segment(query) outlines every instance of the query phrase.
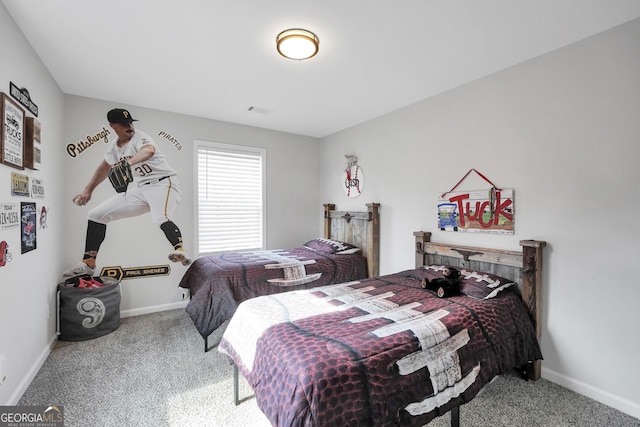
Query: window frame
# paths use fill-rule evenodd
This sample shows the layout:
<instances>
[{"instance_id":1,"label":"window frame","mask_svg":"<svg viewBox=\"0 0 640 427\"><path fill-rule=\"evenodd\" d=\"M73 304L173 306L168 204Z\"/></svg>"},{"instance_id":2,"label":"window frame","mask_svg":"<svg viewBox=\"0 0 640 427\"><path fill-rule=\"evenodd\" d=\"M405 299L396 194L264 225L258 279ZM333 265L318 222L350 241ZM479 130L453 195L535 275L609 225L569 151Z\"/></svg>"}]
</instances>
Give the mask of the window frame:
<instances>
[{"instance_id":1,"label":"window frame","mask_svg":"<svg viewBox=\"0 0 640 427\"><path fill-rule=\"evenodd\" d=\"M260 250L264 249L267 239L266 222L267 218L266 203L266 173L267 153L265 148L201 140L194 140L193 149L193 174L194 214L193 219L195 252L197 257L227 252L233 252L249 250ZM236 249L232 249L208 252L201 252L200 245L200 232L199 211L200 207L199 192L199 156L201 148L222 152L247 154L259 156L261 160L261 215L262 219L261 224L261 237L260 247L256 248Z\"/></svg>"}]
</instances>

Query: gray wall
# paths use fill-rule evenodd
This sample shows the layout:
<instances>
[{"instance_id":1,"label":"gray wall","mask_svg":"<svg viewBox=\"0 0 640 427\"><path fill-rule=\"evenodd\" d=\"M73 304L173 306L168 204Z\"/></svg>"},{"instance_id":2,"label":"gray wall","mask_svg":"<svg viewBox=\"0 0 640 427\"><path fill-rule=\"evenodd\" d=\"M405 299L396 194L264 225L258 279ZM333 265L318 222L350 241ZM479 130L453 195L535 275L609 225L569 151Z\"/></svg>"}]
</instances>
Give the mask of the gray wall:
<instances>
[{"instance_id":1,"label":"gray wall","mask_svg":"<svg viewBox=\"0 0 640 427\"><path fill-rule=\"evenodd\" d=\"M344 208L357 209L363 202L381 202L381 274L413 267L413 230L435 231L433 240L517 250L521 239L546 239L542 316L543 377L610 404L640 418L640 376L635 367L640 346L636 329L640 288L637 284L637 243L640 227L635 214L640 208L638 186L640 179L640 19L625 25L323 139L320 168L320 200L337 200ZM459 234L435 230L437 196L451 189L472 167L480 171L498 186L515 190L515 235ZM356 199L345 199L340 179L347 153L357 155L366 177L364 194ZM474 190L490 188L473 174L459 189Z\"/></svg>"}]
</instances>

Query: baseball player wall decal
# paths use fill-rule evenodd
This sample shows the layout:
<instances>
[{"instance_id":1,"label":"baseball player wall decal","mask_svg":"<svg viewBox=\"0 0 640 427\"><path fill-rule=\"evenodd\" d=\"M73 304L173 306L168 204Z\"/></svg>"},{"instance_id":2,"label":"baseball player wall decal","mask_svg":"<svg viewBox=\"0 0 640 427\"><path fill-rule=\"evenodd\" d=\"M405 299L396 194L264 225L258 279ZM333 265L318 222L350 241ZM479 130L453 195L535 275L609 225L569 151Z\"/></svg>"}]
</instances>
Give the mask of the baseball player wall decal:
<instances>
[{"instance_id":1,"label":"baseball player wall decal","mask_svg":"<svg viewBox=\"0 0 640 427\"><path fill-rule=\"evenodd\" d=\"M116 164L120 170L124 164L131 169L132 180L123 192L118 192L89 211L84 254L81 262L63 272L63 279L79 275L93 275L99 249L106 236L107 223L116 220L136 216L150 212L152 221L159 226L173 247L173 251L168 255L171 261L189 265L191 260L184 251L182 236L179 228L171 219L181 199L181 189L178 177L152 138L144 132L135 130L133 122L137 120L125 109L118 108L108 111L107 118L118 138L114 141L109 143L106 154L83 190L72 199L77 206L85 206L90 200L94 189L108 177Z\"/></svg>"}]
</instances>

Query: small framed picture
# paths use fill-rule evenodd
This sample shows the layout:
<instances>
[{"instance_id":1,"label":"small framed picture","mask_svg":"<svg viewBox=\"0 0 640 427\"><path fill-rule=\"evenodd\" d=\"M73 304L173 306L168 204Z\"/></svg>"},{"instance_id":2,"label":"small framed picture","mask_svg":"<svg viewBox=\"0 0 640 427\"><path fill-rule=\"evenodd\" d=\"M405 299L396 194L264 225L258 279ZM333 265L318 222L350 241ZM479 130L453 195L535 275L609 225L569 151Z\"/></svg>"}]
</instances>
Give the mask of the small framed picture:
<instances>
[{"instance_id":1,"label":"small framed picture","mask_svg":"<svg viewBox=\"0 0 640 427\"><path fill-rule=\"evenodd\" d=\"M31 117L27 117L25 121L24 156L24 167L31 169L40 169L41 165L41 126L39 121Z\"/></svg>"},{"instance_id":2,"label":"small framed picture","mask_svg":"<svg viewBox=\"0 0 640 427\"><path fill-rule=\"evenodd\" d=\"M24 110L4 93L0 93L0 117L2 121L0 128L0 162L18 169L24 169L24 131L25 115Z\"/></svg>"}]
</instances>

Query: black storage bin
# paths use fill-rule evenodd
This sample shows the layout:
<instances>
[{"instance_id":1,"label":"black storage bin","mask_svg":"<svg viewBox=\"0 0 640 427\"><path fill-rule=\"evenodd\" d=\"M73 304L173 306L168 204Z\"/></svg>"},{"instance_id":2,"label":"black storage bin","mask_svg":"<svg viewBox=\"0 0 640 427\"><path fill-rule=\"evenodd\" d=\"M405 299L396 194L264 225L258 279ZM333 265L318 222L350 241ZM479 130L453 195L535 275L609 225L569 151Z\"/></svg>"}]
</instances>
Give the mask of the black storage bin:
<instances>
[{"instance_id":1,"label":"black storage bin","mask_svg":"<svg viewBox=\"0 0 640 427\"><path fill-rule=\"evenodd\" d=\"M95 279L104 285L99 288L89 289L70 286L68 282L72 279L58 285L58 327L59 339L63 341L80 341L92 339L111 333L120 326L120 305L121 299L120 284L117 280L107 277L88 277L88 279Z\"/></svg>"}]
</instances>

